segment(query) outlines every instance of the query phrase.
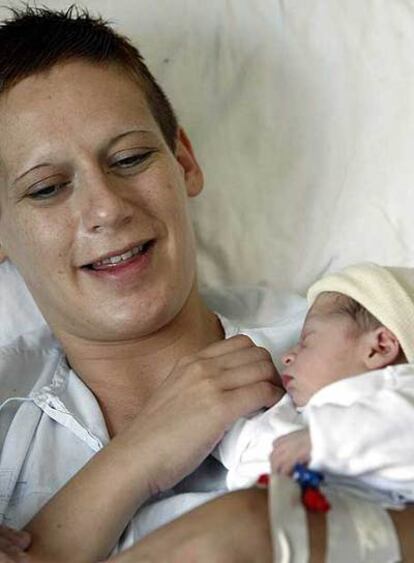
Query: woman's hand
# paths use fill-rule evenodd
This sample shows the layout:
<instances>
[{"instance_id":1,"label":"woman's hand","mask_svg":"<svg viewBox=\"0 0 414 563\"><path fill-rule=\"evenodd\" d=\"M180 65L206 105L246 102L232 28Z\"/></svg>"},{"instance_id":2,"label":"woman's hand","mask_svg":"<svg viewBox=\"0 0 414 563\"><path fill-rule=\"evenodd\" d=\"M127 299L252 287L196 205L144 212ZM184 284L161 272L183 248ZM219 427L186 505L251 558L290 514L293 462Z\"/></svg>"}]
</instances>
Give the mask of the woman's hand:
<instances>
[{"instance_id":1,"label":"woman's hand","mask_svg":"<svg viewBox=\"0 0 414 563\"><path fill-rule=\"evenodd\" d=\"M284 394L283 390L276 386L277 371L267 350L256 346L247 336L240 335L213 344L194 355L180 360L168 378L153 395L126 432L131 442L136 442L142 464L145 459L148 463L149 489L151 495L171 487L196 468L214 448L230 425L240 417L251 413L263 407L270 407Z\"/></svg>"},{"instance_id":2,"label":"woman's hand","mask_svg":"<svg viewBox=\"0 0 414 563\"><path fill-rule=\"evenodd\" d=\"M97 453L83 469L59 491L28 525L34 541L29 553L40 561L47 558L55 563L68 560L68 554L76 555L78 561L90 562L105 559L128 523L141 505L150 495L173 486L198 466L212 450L230 425L239 417L272 405L281 397L283 391L275 385L276 370L267 351L254 345L247 336L238 336L214 344L194 355L179 361L165 382L154 392L128 428L116 435L107 446Z\"/></svg>"},{"instance_id":3,"label":"woman's hand","mask_svg":"<svg viewBox=\"0 0 414 563\"><path fill-rule=\"evenodd\" d=\"M29 533L22 531L14 530L4 525L0 525L0 563L16 563L20 562L22 563L30 561L29 557L24 551L29 547L31 539Z\"/></svg>"},{"instance_id":4,"label":"woman's hand","mask_svg":"<svg viewBox=\"0 0 414 563\"><path fill-rule=\"evenodd\" d=\"M266 563L272 561L272 552L268 519L267 491L259 489L246 489L224 495L205 504L152 533L128 550L109 561L113 563L180 563L184 562L211 563L237 563L244 561Z\"/></svg>"}]
</instances>

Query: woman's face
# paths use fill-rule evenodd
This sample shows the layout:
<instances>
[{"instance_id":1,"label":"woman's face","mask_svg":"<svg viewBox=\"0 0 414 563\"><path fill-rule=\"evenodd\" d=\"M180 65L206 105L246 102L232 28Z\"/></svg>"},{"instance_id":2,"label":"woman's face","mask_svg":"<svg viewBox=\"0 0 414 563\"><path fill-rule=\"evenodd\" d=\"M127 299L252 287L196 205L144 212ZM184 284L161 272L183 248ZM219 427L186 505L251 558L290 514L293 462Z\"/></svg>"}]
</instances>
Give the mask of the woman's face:
<instances>
[{"instance_id":1,"label":"woman's face","mask_svg":"<svg viewBox=\"0 0 414 563\"><path fill-rule=\"evenodd\" d=\"M202 176L185 136L180 133L176 155L169 149L139 87L120 68L96 65L81 61L54 66L51 71L27 78L0 97L0 239L2 249L19 269L43 313L58 335L66 333L94 340L128 339L152 333L172 320L183 306L193 288L195 273L194 240L187 208L187 198L198 194L202 187Z\"/></svg>"}]
</instances>

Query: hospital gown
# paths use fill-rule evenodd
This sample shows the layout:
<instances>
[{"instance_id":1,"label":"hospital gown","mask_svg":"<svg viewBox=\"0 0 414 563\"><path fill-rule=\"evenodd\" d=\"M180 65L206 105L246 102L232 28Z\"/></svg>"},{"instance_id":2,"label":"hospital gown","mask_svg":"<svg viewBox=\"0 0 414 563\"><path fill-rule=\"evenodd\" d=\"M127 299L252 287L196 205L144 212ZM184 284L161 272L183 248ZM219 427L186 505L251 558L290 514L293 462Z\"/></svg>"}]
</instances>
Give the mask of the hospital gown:
<instances>
[{"instance_id":1,"label":"hospital gown","mask_svg":"<svg viewBox=\"0 0 414 563\"><path fill-rule=\"evenodd\" d=\"M0 522L21 529L61 487L74 475L102 448L110 441L102 410L93 394L67 363L64 353L46 327L22 336L0 349ZM225 480L226 470L214 457L209 456L198 469L171 489L151 499L137 511L127 527L113 553L125 549L153 530L189 510L227 491ZM303 321L303 312L282 319L271 328L245 329L220 316L227 338L243 331L259 344L268 348L276 359L286 347L290 346L296 339Z\"/></svg>"}]
</instances>

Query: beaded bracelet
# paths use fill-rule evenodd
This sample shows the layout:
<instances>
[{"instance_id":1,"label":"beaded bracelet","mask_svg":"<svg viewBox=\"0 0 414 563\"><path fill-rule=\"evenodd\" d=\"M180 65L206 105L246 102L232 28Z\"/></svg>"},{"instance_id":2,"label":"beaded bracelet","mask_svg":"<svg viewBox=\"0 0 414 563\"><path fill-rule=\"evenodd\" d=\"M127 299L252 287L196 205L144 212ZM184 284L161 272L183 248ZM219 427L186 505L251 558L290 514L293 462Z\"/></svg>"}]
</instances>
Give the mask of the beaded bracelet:
<instances>
[{"instance_id":1,"label":"beaded bracelet","mask_svg":"<svg viewBox=\"0 0 414 563\"><path fill-rule=\"evenodd\" d=\"M330 505L325 496L320 490L320 486L324 479L323 474L317 471L309 469L305 464L295 464L292 477L299 485L302 492L301 496L303 505L308 511L315 512L326 512L330 509ZM256 487L265 488L269 486L269 474L261 474L256 482Z\"/></svg>"}]
</instances>

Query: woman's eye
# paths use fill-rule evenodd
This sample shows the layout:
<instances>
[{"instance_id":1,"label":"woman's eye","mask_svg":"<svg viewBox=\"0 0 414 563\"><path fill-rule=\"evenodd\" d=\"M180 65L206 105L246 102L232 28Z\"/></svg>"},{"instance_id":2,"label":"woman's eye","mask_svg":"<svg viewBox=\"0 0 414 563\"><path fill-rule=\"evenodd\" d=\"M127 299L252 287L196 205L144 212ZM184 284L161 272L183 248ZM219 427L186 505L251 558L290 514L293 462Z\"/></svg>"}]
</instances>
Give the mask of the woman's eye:
<instances>
[{"instance_id":1,"label":"woman's eye","mask_svg":"<svg viewBox=\"0 0 414 563\"><path fill-rule=\"evenodd\" d=\"M62 183L60 184L56 184L37 189L28 194L31 199L40 200L48 199L53 197L57 195L68 183Z\"/></svg>"},{"instance_id":2,"label":"woman's eye","mask_svg":"<svg viewBox=\"0 0 414 563\"><path fill-rule=\"evenodd\" d=\"M153 151L150 152L132 155L119 159L110 166L115 167L122 169L127 169L132 168L140 164L149 158Z\"/></svg>"}]
</instances>

